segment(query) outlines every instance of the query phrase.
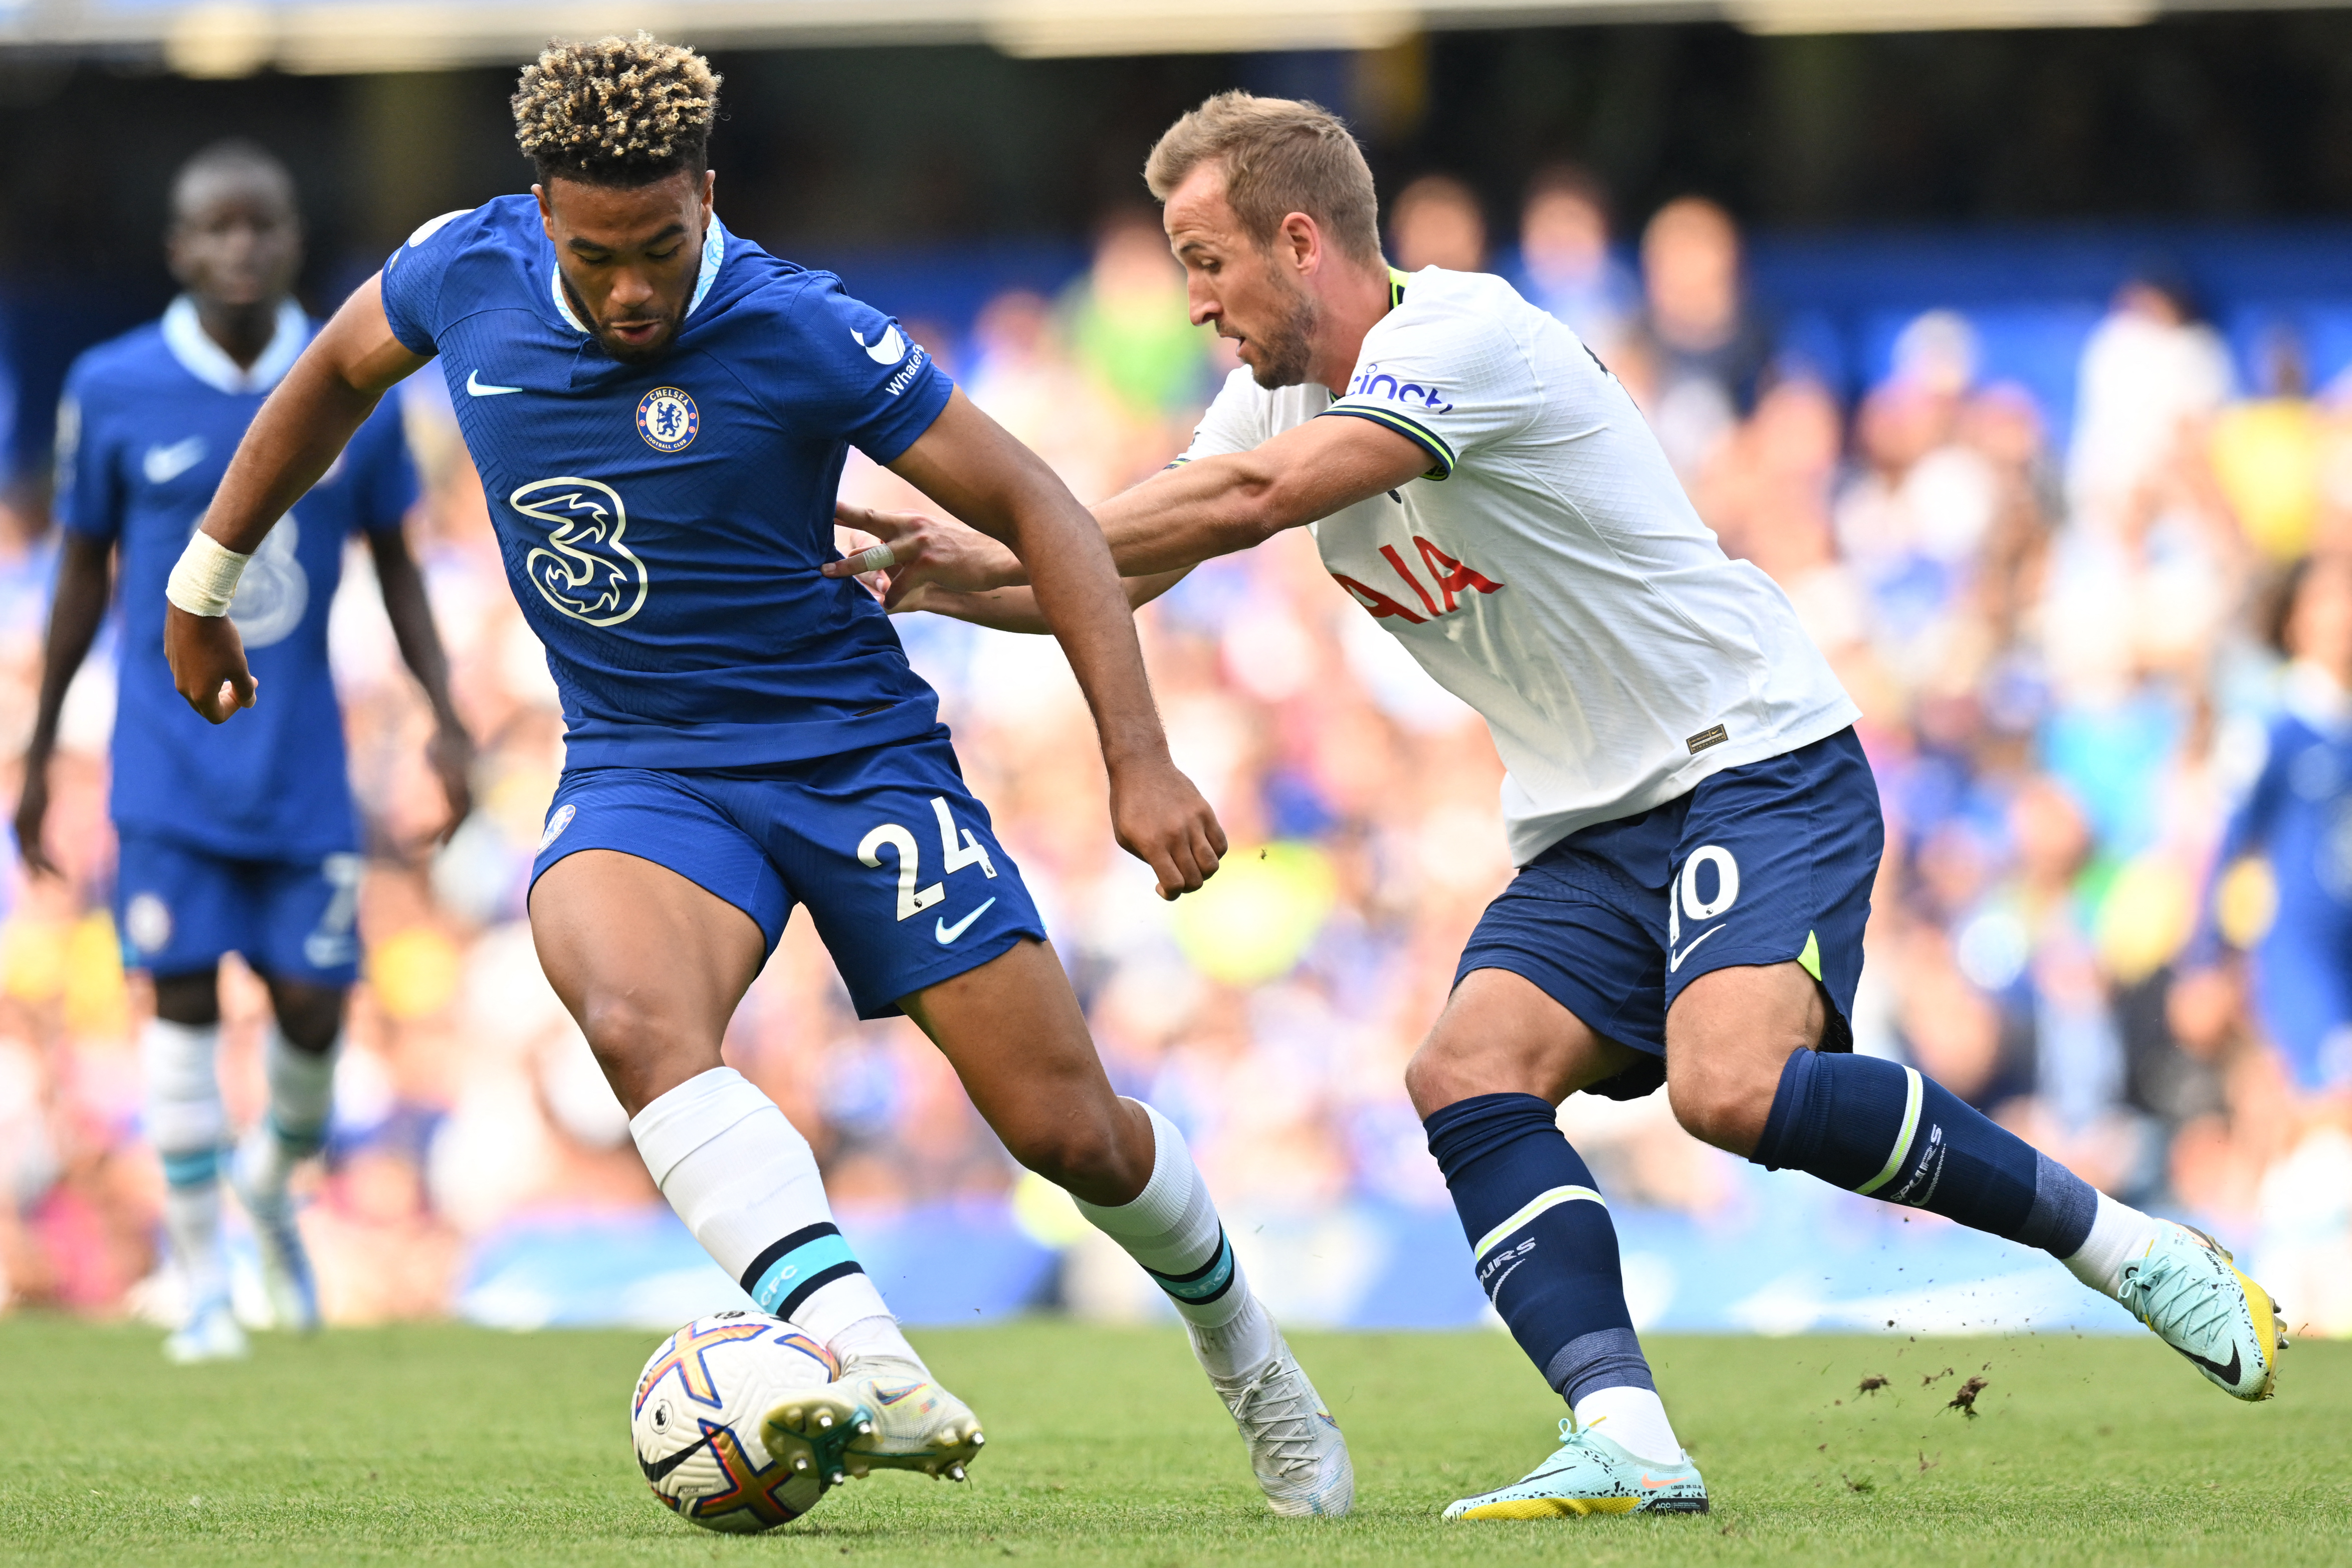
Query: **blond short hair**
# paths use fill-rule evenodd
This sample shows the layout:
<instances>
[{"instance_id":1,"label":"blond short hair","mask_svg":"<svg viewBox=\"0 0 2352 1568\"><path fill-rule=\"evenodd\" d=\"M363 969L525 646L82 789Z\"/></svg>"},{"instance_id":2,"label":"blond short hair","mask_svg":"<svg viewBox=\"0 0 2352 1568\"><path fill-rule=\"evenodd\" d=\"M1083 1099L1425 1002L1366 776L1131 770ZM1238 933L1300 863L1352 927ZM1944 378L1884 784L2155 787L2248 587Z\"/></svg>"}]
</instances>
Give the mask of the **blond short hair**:
<instances>
[{"instance_id":1,"label":"blond short hair","mask_svg":"<svg viewBox=\"0 0 2352 1568\"><path fill-rule=\"evenodd\" d=\"M631 186L652 183L683 169L698 176L707 166L707 141L717 114L719 77L700 55L639 31L634 37L553 43L522 74L510 101L519 146L533 162L541 181L557 176L592 183Z\"/></svg>"},{"instance_id":2,"label":"blond short hair","mask_svg":"<svg viewBox=\"0 0 2352 1568\"><path fill-rule=\"evenodd\" d=\"M1145 168L1145 180L1153 196L1163 203L1200 165L1213 162L1223 165L1226 200L1248 235L1262 245L1270 244L1286 215L1297 211L1313 218L1342 252L1361 264L1379 264L1378 200L1373 179L1360 146L1339 116L1309 101L1266 98L1232 89L1211 98L1176 121L1151 149Z\"/></svg>"}]
</instances>

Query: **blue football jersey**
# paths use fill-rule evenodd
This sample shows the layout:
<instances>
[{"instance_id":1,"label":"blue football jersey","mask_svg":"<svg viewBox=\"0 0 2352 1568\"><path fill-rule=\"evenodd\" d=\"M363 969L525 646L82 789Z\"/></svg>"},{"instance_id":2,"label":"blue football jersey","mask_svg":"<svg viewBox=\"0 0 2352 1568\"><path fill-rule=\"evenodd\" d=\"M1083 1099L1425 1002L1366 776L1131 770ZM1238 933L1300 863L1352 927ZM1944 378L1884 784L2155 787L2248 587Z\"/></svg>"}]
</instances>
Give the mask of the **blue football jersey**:
<instances>
[{"instance_id":1,"label":"blue football jersey","mask_svg":"<svg viewBox=\"0 0 2352 1568\"><path fill-rule=\"evenodd\" d=\"M533 198L513 195L427 224L384 264L382 296L393 332L415 353L438 356L465 438L483 483L512 590L546 651L567 719L567 766L702 768L806 760L929 734L937 727L937 695L911 669L886 613L857 582L822 577L819 566L835 558L832 513L849 444L887 464L930 427L952 385L893 319L845 295L835 277L783 262L711 222L695 291L674 349L650 366L608 357L571 308Z\"/></svg>"},{"instance_id":2,"label":"blue football jersey","mask_svg":"<svg viewBox=\"0 0 2352 1568\"><path fill-rule=\"evenodd\" d=\"M290 301L282 308L273 341L250 369L240 367L204 333L192 303L183 298L162 319L87 351L70 367L59 412L56 515L69 533L117 546L121 624L110 806L116 824L225 856L267 859L310 859L357 847L341 721L328 660L328 622L349 538L359 530L396 530L416 495L415 478L392 398L372 415L328 474L277 524L242 578L231 612L260 688L257 706L221 727L206 723L176 693L163 646L166 582L256 412L309 341L314 327Z\"/></svg>"}]
</instances>

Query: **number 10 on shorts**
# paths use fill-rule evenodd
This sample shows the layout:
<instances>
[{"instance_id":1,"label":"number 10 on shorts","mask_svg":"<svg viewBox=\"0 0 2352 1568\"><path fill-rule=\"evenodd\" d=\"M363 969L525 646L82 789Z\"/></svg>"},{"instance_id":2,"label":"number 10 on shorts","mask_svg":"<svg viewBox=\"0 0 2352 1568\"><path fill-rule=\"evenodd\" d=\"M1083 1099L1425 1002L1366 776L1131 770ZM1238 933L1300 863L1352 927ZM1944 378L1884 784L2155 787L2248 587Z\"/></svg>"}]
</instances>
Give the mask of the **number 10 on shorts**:
<instances>
[{"instance_id":1,"label":"number 10 on shorts","mask_svg":"<svg viewBox=\"0 0 2352 1568\"><path fill-rule=\"evenodd\" d=\"M881 822L866 833L858 847L858 858L866 866L880 868L882 849L895 849L897 861L897 919L903 921L941 902L947 894L943 880L918 889L920 874L920 851L913 832L898 822ZM976 863L992 880L998 874L988 852L970 829L957 830L944 797L934 797L930 802L936 816L944 866L942 877Z\"/></svg>"}]
</instances>

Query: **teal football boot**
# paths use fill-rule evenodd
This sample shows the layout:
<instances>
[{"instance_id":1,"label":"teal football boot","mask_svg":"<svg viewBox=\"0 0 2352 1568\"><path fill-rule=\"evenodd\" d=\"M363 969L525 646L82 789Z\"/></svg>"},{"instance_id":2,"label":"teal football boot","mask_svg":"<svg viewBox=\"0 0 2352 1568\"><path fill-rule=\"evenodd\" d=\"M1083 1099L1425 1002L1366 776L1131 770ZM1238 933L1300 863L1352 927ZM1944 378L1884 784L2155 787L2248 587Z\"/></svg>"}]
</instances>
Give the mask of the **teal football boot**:
<instances>
[{"instance_id":1,"label":"teal football boot","mask_svg":"<svg viewBox=\"0 0 2352 1568\"><path fill-rule=\"evenodd\" d=\"M1591 1428L1577 1431L1573 1418L1561 1418L1559 1448L1517 1483L1486 1493L1456 1500L1444 1510L1444 1519L1534 1519L1643 1511L1704 1513L1709 1509L1704 1482L1685 1453L1679 1463L1663 1466L1646 1463Z\"/></svg>"},{"instance_id":2,"label":"teal football boot","mask_svg":"<svg viewBox=\"0 0 2352 1568\"><path fill-rule=\"evenodd\" d=\"M2243 1401L2271 1398L2275 1391L2277 1354L2288 1344L2277 1323L2277 1305L2266 1291L2235 1268L2231 1254L2204 1233L2168 1222L2142 1255L2125 1263L2116 1294L2123 1305L2218 1386Z\"/></svg>"}]
</instances>

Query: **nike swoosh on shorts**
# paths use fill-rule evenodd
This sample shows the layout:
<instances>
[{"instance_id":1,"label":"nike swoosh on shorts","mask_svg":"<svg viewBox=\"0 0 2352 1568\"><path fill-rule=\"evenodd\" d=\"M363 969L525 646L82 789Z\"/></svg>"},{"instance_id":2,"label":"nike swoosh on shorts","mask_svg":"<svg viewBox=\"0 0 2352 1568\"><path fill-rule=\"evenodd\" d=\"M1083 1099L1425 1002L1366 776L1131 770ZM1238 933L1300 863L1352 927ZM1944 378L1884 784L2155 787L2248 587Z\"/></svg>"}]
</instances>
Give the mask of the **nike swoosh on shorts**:
<instances>
[{"instance_id":1,"label":"nike swoosh on shorts","mask_svg":"<svg viewBox=\"0 0 2352 1568\"><path fill-rule=\"evenodd\" d=\"M986 901L951 926L941 917L935 919L935 938L942 946L951 945L962 936L977 919L998 901L994 896Z\"/></svg>"},{"instance_id":2,"label":"nike swoosh on shorts","mask_svg":"<svg viewBox=\"0 0 2352 1568\"><path fill-rule=\"evenodd\" d=\"M1678 971L1681 963L1701 944L1726 927L1717 926L1696 937L1678 953L1670 953L1670 974Z\"/></svg>"}]
</instances>

